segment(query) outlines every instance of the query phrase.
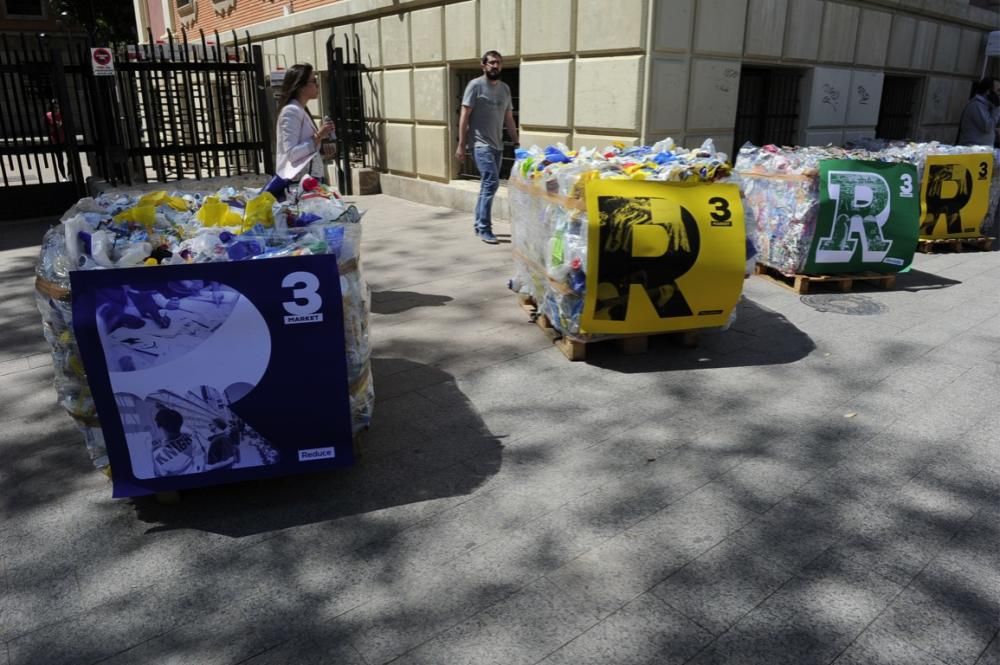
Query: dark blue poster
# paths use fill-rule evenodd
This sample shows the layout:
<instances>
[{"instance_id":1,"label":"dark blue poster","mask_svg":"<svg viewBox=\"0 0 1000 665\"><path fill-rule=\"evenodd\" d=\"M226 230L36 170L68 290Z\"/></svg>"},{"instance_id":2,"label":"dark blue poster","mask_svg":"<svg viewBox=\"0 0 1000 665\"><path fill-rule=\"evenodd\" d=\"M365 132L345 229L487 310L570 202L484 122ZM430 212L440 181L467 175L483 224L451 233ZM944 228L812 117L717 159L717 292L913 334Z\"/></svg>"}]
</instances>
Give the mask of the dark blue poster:
<instances>
[{"instance_id":1,"label":"dark blue poster","mask_svg":"<svg viewBox=\"0 0 1000 665\"><path fill-rule=\"evenodd\" d=\"M353 455L340 282L334 255L317 255L250 261L71 272L74 330L105 437L115 498L313 471L352 464Z\"/></svg>"}]
</instances>

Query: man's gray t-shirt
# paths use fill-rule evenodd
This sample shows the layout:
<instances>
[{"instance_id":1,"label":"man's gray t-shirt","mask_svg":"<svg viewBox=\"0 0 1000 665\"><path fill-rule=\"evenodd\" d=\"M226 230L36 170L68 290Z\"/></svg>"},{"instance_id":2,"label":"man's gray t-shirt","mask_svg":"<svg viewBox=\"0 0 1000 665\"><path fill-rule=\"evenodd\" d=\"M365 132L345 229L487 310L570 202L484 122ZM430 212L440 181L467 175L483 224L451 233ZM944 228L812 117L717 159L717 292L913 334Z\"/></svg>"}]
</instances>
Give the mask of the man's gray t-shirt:
<instances>
[{"instance_id":1,"label":"man's gray t-shirt","mask_svg":"<svg viewBox=\"0 0 1000 665\"><path fill-rule=\"evenodd\" d=\"M512 110L511 92L503 81L493 85L488 82L484 75L471 80L466 88L461 104L472 109L469 120L471 146L486 145L498 150L503 148L502 138L503 122L506 111Z\"/></svg>"}]
</instances>

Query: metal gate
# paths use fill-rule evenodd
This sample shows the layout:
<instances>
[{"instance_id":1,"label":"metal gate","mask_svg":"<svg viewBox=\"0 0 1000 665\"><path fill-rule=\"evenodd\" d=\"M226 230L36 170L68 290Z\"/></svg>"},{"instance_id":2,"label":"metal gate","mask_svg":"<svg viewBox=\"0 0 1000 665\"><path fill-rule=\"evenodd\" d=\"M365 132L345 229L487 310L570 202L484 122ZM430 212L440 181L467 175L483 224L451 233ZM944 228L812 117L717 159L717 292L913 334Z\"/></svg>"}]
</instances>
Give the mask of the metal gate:
<instances>
[{"instance_id":1,"label":"metal gate","mask_svg":"<svg viewBox=\"0 0 1000 665\"><path fill-rule=\"evenodd\" d=\"M53 215L64 211L86 192L86 180L90 175L115 184L273 172L272 137L266 106L261 47L241 44L233 32L233 46L223 47L217 33L212 43L202 33L200 42L190 43L182 31L182 40L142 47L123 48L116 56L114 76L95 76L90 66L90 43L83 39L68 39L65 50L53 48L42 36L13 40L0 36L0 220Z\"/></svg>"},{"instance_id":2,"label":"metal gate","mask_svg":"<svg viewBox=\"0 0 1000 665\"><path fill-rule=\"evenodd\" d=\"M98 103L109 105L106 117L115 119L105 128L113 150L106 156L111 168L109 179L169 181L184 178L226 177L240 174L273 172L272 133L267 103L261 47L240 43L233 32L233 46L222 46L217 32L213 43L202 32L198 41L188 42L185 31L178 43L168 33L168 41L145 48L129 47L120 52L114 83L103 87Z\"/></svg>"},{"instance_id":3,"label":"metal gate","mask_svg":"<svg viewBox=\"0 0 1000 665\"><path fill-rule=\"evenodd\" d=\"M368 70L362 63L360 39L355 34L353 46L348 36L344 34L344 46L336 46L334 35L328 39L326 48L328 65L327 100L325 107L331 109L336 127L338 152L336 159L339 191L349 195L354 194L351 173L353 168L369 166L370 154L372 150L374 133L370 131L365 106L363 81Z\"/></svg>"},{"instance_id":4,"label":"metal gate","mask_svg":"<svg viewBox=\"0 0 1000 665\"><path fill-rule=\"evenodd\" d=\"M0 221L45 216L63 211L85 192L85 174L81 167L80 152L87 149L91 143L80 132L85 130L85 120L89 114L85 83L80 62L64 61L63 54L39 35L29 39L23 33L19 39L9 39L5 34L0 36L0 171Z\"/></svg>"}]
</instances>

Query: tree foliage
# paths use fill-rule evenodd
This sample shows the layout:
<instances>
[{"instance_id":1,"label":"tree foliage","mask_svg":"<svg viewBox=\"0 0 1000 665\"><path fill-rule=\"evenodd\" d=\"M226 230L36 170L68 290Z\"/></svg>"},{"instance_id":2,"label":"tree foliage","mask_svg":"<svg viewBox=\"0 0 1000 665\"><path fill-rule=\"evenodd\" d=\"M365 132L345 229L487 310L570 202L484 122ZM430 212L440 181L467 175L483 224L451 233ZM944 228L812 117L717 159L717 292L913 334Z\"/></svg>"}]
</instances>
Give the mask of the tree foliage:
<instances>
[{"instance_id":1,"label":"tree foliage","mask_svg":"<svg viewBox=\"0 0 1000 665\"><path fill-rule=\"evenodd\" d=\"M68 22L85 29L91 34L96 44L101 45L133 44L137 42L136 25L133 3L129 0L51 0L51 15L63 18Z\"/></svg>"}]
</instances>

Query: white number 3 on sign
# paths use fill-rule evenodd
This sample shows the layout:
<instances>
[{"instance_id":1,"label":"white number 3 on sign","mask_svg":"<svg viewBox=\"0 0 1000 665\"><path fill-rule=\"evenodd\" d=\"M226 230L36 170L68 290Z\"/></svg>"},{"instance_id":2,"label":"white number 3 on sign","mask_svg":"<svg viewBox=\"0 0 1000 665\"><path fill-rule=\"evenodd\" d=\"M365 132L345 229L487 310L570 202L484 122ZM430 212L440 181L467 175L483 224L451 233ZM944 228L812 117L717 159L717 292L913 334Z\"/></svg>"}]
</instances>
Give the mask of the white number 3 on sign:
<instances>
[{"instance_id":1,"label":"white number 3 on sign","mask_svg":"<svg viewBox=\"0 0 1000 665\"><path fill-rule=\"evenodd\" d=\"M322 299L317 292L320 284L319 279L312 273L300 271L288 274L282 281L282 287L292 289L292 297L296 300L283 302L283 307L289 314L297 316L307 316L318 312L322 306Z\"/></svg>"},{"instance_id":2,"label":"white number 3 on sign","mask_svg":"<svg viewBox=\"0 0 1000 665\"><path fill-rule=\"evenodd\" d=\"M899 196L903 198L910 198L913 194L913 190L912 177L908 174L902 174L900 178L901 183L900 186Z\"/></svg>"}]
</instances>

